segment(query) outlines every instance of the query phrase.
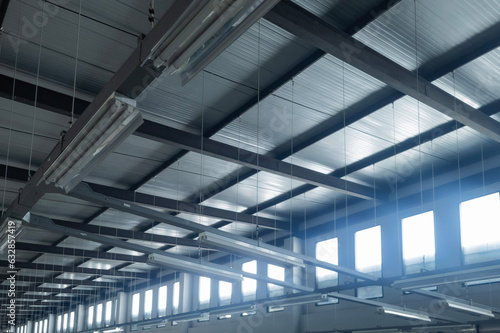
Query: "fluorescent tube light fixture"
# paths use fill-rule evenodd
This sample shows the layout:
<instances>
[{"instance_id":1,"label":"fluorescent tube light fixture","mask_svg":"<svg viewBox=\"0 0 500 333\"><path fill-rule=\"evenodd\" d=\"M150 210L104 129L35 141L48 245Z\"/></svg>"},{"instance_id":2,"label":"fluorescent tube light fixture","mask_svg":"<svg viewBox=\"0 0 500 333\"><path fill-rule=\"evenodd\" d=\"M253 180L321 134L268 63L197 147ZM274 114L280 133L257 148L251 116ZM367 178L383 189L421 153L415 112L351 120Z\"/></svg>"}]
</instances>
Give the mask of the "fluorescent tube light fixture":
<instances>
[{"instance_id":1,"label":"fluorescent tube light fixture","mask_svg":"<svg viewBox=\"0 0 500 333\"><path fill-rule=\"evenodd\" d=\"M385 307L379 307L378 310L381 313L412 319L420 320L430 322L432 321L428 315L410 311L398 309L396 308L387 307L383 306Z\"/></svg>"},{"instance_id":2,"label":"fluorescent tube light fixture","mask_svg":"<svg viewBox=\"0 0 500 333\"><path fill-rule=\"evenodd\" d=\"M183 314L177 315L167 320L173 323L176 323L194 321L200 320L202 321L206 319L208 320L209 318L209 313L186 313L188 314Z\"/></svg>"},{"instance_id":3,"label":"fluorescent tube light fixture","mask_svg":"<svg viewBox=\"0 0 500 333\"><path fill-rule=\"evenodd\" d=\"M461 332L478 332L477 329L476 325L466 324L460 324L456 325L442 325L414 327L409 330L409 332L418 332L422 333L429 332L437 333L437 332L441 333L454 332L452 333Z\"/></svg>"},{"instance_id":4,"label":"fluorescent tube light fixture","mask_svg":"<svg viewBox=\"0 0 500 333\"><path fill-rule=\"evenodd\" d=\"M117 327L115 328L101 331L103 332L101 333L110 333L123 332L123 328L121 327Z\"/></svg>"},{"instance_id":5,"label":"fluorescent tube light fixture","mask_svg":"<svg viewBox=\"0 0 500 333\"><path fill-rule=\"evenodd\" d=\"M243 312L241 313L241 317L245 317L252 316L257 314L257 311L253 310L254 311L249 311Z\"/></svg>"},{"instance_id":6,"label":"fluorescent tube light fixture","mask_svg":"<svg viewBox=\"0 0 500 333\"><path fill-rule=\"evenodd\" d=\"M339 299L333 297L327 296L327 298L326 299L316 303L316 306L324 306L328 305L337 304L339 303Z\"/></svg>"},{"instance_id":7,"label":"fluorescent tube light fixture","mask_svg":"<svg viewBox=\"0 0 500 333\"><path fill-rule=\"evenodd\" d=\"M400 329L395 328L393 329L382 329L364 330L358 330L351 332L354 333L398 333L403 331Z\"/></svg>"},{"instance_id":8,"label":"fluorescent tube light fixture","mask_svg":"<svg viewBox=\"0 0 500 333\"><path fill-rule=\"evenodd\" d=\"M247 312L256 310L256 305L252 305L244 304L246 305L234 306L226 306L222 308L213 310L209 312L212 315L220 315L235 314L239 314L243 312Z\"/></svg>"},{"instance_id":9,"label":"fluorescent tube light fixture","mask_svg":"<svg viewBox=\"0 0 500 333\"><path fill-rule=\"evenodd\" d=\"M261 258L265 260L277 263L283 263L303 267L305 267L304 261L301 259L293 256L277 249L260 241L247 240L245 239L231 238L210 232L204 232L199 234L199 239L201 243L218 248L229 250L233 252L245 255L249 255L254 257Z\"/></svg>"},{"instance_id":10,"label":"fluorescent tube light fixture","mask_svg":"<svg viewBox=\"0 0 500 333\"><path fill-rule=\"evenodd\" d=\"M213 276L224 281L233 282L244 280L242 274L228 270L231 268L222 266L208 263L203 264L196 262L189 258L178 258L171 256L166 252L165 255L155 254L150 254L148 257L147 263L154 266L158 266L166 268L182 270L183 271L189 271L193 273L205 276Z\"/></svg>"},{"instance_id":11,"label":"fluorescent tube light fixture","mask_svg":"<svg viewBox=\"0 0 500 333\"><path fill-rule=\"evenodd\" d=\"M472 286L484 285L489 284L498 283L500 282L500 278L493 278L491 279L486 279L471 281L465 282L464 285L465 286L467 287Z\"/></svg>"},{"instance_id":12,"label":"fluorescent tube light fixture","mask_svg":"<svg viewBox=\"0 0 500 333\"><path fill-rule=\"evenodd\" d=\"M271 313L284 311L284 307L282 306L268 306L267 309L268 313Z\"/></svg>"},{"instance_id":13,"label":"fluorescent tube light fixture","mask_svg":"<svg viewBox=\"0 0 500 333\"><path fill-rule=\"evenodd\" d=\"M474 306L464 303L454 301L450 300L443 300L443 303L449 307L450 308L466 312L473 314L486 316L494 318L495 316L492 311L487 309Z\"/></svg>"},{"instance_id":14,"label":"fluorescent tube light fixture","mask_svg":"<svg viewBox=\"0 0 500 333\"><path fill-rule=\"evenodd\" d=\"M134 131L142 124L143 120L140 112L136 109L134 100L122 97L118 97L112 94L87 124L66 147L48 169L44 173L42 179L47 184L52 183L68 192L72 189L101 161L112 152L113 149L121 143Z\"/></svg>"},{"instance_id":15,"label":"fluorescent tube light fixture","mask_svg":"<svg viewBox=\"0 0 500 333\"><path fill-rule=\"evenodd\" d=\"M155 67L166 66L168 73L182 72L187 70L188 73L184 76L183 85L188 81L223 51L252 25L272 8L280 0L212 0L204 3L196 3L188 9L188 13L180 21L176 28L155 47L149 56Z\"/></svg>"},{"instance_id":16,"label":"fluorescent tube light fixture","mask_svg":"<svg viewBox=\"0 0 500 333\"><path fill-rule=\"evenodd\" d=\"M276 306L283 307L301 305L319 302L320 301L327 301L329 297L325 294L319 295L320 294L316 294L314 295L309 295L293 297L279 301L279 300L274 302L275 307Z\"/></svg>"}]
</instances>

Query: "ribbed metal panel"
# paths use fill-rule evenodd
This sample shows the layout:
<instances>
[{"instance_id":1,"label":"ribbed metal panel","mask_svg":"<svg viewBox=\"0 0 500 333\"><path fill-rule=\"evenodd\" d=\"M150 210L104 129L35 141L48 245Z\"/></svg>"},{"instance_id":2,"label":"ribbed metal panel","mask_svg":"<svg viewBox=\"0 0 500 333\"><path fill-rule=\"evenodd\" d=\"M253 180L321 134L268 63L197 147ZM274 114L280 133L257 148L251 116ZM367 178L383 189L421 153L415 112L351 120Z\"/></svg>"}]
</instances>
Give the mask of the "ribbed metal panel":
<instances>
[{"instance_id":1,"label":"ribbed metal panel","mask_svg":"<svg viewBox=\"0 0 500 333\"><path fill-rule=\"evenodd\" d=\"M76 273L63 273L59 275L55 278L62 279L81 280L85 280L91 277L93 275L88 274Z\"/></svg>"},{"instance_id":2,"label":"ribbed metal panel","mask_svg":"<svg viewBox=\"0 0 500 333\"><path fill-rule=\"evenodd\" d=\"M433 83L437 84L436 85L464 102L476 108L484 106L494 101L498 100L498 91L500 88L500 50L496 49L469 63L456 70L454 74L451 73Z\"/></svg>"},{"instance_id":3,"label":"ribbed metal panel","mask_svg":"<svg viewBox=\"0 0 500 333\"><path fill-rule=\"evenodd\" d=\"M170 159L174 154L177 151L168 146L132 135L121 144L105 159L101 162L99 166L93 170L85 180L111 186L128 189L140 181L148 174L160 166L164 160ZM116 170L122 171L118 174Z\"/></svg>"},{"instance_id":4,"label":"ribbed metal panel","mask_svg":"<svg viewBox=\"0 0 500 333\"><path fill-rule=\"evenodd\" d=\"M104 213L100 214L98 218L94 219L90 224L99 226L117 228L122 229L131 230L135 228L139 225L147 221L147 219L134 215L118 211L114 209L107 209Z\"/></svg>"},{"instance_id":5,"label":"ribbed metal panel","mask_svg":"<svg viewBox=\"0 0 500 333\"><path fill-rule=\"evenodd\" d=\"M221 182L223 182L226 176L238 168L236 164L227 162L208 156L191 152L187 154L176 163L140 188L140 191L146 193L153 195L163 196L178 200L183 200L191 195L200 195L200 189L207 188L217 188Z\"/></svg>"},{"instance_id":6,"label":"ribbed metal panel","mask_svg":"<svg viewBox=\"0 0 500 333\"><path fill-rule=\"evenodd\" d=\"M351 25L359 19L363 15L383 1L377 0L359 0L353 1L331 0L294 0L292 1L314 14L338 29L343 29Z\"/></svg>"},{"instance_id":7,"label":"ribbed metal panel","mask_svg":"<svg viewBox=\"0 0 500 333\"><path fill-rule=\"evenodd\" d=\"M24 230L20 237L16 240L19 242L34 244L43 245L51 245L55 242L61 238L61 235L46 231L41 229L29 228L24 228Z\"/></svg>"},{"instance_id":8,"label":"ribbed metal panel","mask_svg":"<svg viewBox=\"0 0 500 333\"><path fill-rule=\"evenodd\" d=\"M148 233L176 237L184 237L191 233L190 232L190 231L165 224L160 224L146 231Z\"/></svg>"},{"instance_id":9,"label":"ribbed metal panel","mask_svg":"<svg viewBox=\"0 0 500 333\"><path fill-rule=\"evenodd\" d=\"M18 277L19 276L21 276L21 279L29 279L29 277L46 277L53 274L49 271L33 269L22 269L17 272Z\"/></svg>"},{"instance_id":10,"label":"ribbed metal panel","mask_svg":"<svg viewBox=\"0 0 500 333\"><path fill-rule=\"evenodd\" d=\"M59 247L63 247L79 249L84 250L98 250L102 245L102 244L84 239L72 237L71 236L66 238L61 242L57 244Z\"/></svg>"},{"instance_id":11,"label":"ribbed metal panel","mask_svg":"<svg viewBox=\"0 0 500 333\"><path fill-rule=\"evenodd\" d=\"M99 210L100 206L92 204L67 196L59 194L45 194L32 209L32 213L50 218L73 221L82 221L94 214Z\"/></svg>"},{"instance_id":12,"label":"ribbed metal panel","mask_svg":"<svg viewBox=\"0 0 500 333\"><path fill-rule=\"evenodd\" d=\"M224 209L234 210L238 209L251 207L271 199L279 195L289 191L294 188L305 183L274 175L266 172L261 172L217 194L203 203L207 205Z\"/></svg>"},{"instance_id":13,"label":"ribbed metal panel","mask_svg":"<svg viewBox=\"0 0 500 333\"><path fill-rule=\"evenodd\" d=\"M77 87L82 90L97 93L137 45L137 36L116 28L111 24L104 23L98 15L94 17L82 16L78 27L78 7L73 12L64 8L52 7L51 12L46 12L47 18L45 25L35 20L41 17L41 8L37 2L21 3L17 1L10 1L9 12L5 20L4 29L9 37L3 40L0 56L2 62L23 69L36 75L57 81L69 86L73 86L75 67L75 58L78 58ZM17 36L22 37L16 61L15 46L17 42ZM116 10L115 15L121 16L119 8L131 10L128 6L117 6L114 0ZM88 12L98 12L97 2L91 7ZM82 7L82 12L85 16L86 9Z\"/></svg>"},{"instance_id":14,"label":"ribbed metal panel","mask_svg":"<svg viewBox=\"0 0 500 333\"><path fill-rule=\"evenodd\" d=\"M153 269L155 267L146 264L144 263L136 263L129 265L126 267L119 269L120 271L136 273L140 273L147 272Z\"/></svg>"},{"instance_id":15,"label":"ribbed metal panel","mask_svg":"<svg viewBox=\"0 0 500 333\"><path fill-rule=\"evenodd\" d=\"M256 94L258 89L263 89L293 67L297 62L311 54L315 49L311 46L271 23L263 19L255 24L232 44L206 68L206 71L212 73L254 89L254 94ZM287 57L283 57L282 54L287 54Z\"/></svg>"},{"instance_id":16,"label":"ribbed metal panel","mask_svg":"<svg viewBox=\"0 0 500 333\"><path fill-rule=\"evenodd\" d=\"M96 269L108 270L113 268L117 266L123 265L125 262L113 260L99 259L91 259L79 265L78 267ZM77 287L78 288L73 288L75 289L79 288Z\"/></svg>"},{"instance_id":17,"label":"ribbed metal panel","mask_svg":"<svg viewBox=\"0 0 500 333\"><path fill-rule=\"evenodd\" d=\"M500 19L500 10L496 1L481 0L472 2L447 0L437 1L419 1L403 0L375 21L355 35L356 39L404 67L410 70L415 70L419 66L448 51L494 24ZM417 23L415 31L415 15Z\"/></svg>"},{"instance_id":18,"label":"ribbed metal panel","mask_svg":"<svg viewBox=\"0 0 500 333\"><path fill-rule=\"evenodd\" d=\"M75 257L69 256L62 256L50 254L43 254L35 260L32 262L38 264L60 265L68 265L74 262L75 261Z\"/></svg>"}]
</instances>

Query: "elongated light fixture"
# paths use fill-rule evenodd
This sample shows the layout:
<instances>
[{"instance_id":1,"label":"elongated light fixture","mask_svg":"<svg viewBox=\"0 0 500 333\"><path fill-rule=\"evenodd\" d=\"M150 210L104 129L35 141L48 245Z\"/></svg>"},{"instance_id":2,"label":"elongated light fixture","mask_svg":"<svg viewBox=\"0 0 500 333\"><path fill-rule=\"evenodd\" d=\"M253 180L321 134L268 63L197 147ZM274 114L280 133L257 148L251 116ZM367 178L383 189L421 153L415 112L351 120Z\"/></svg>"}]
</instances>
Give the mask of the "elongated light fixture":
<instances>
[{"instance_id":1,"label":"elongated light fixture","mask_svg":"<svg viewBox=\"0 0 500 333\"><path fill-rule=\"evenodd\" d=\"M202 320L202 321L209 318L209 313L204 312L206 313L193 313L181 314L173 316L165 320L167 322L173 322L177 323L182 322L186 322L198 320Z\"/></svg>"},{"instance_id":2,"label":"elongated light fixture","mask_svg":"<svg viewBox=\"0 0 500 333\"><path fill-rule=\"evenodd\" d=\"M422 320L423 321L431 322L431 320L429 316L428 315L410 311L404 310L383 306L378 308L378 311L381 313L402 317L410 319Z\"/></svg>"},{"instance_id":3,"label":"elongated light fixture","mask_svg":"<svg viewBox=\"0 0 500 333\"><path fill-rule=\"evenodd\" d=\"M185 16L170 35L165 37L151 53L150 57L155 67L165 66L170 74L190 68L190 74L184 79L184 84L224 50L261 17L267 13L279 0L213 0L202 3L196 3L189 9L189 13Z\"/></svg>"},{"instance_id":4,"label":"elongated light fixture","mask_svg":"<svg viewBox=\"0 0 500 333\"><path fill-rule=\"evenodd\" d=\"M272 247L259 241L245 240L223 236L210 232L204 232L199 234L200 243L212 246L216 248L226 249L239 254L261 258L272 262L283 263L303 267L305 267L303 260L275 249Z\"/></svg>"},{"instance_id":5,"label":"elongated light fixture","mask_svg":"<svg viewBox=\"0 0 500 333\"><path fill-rule=\"evenodd\" d=\"M101 161L117 146L125 140L143 122L141 114L135 106L135 101L127 98L119 97L112 94L96 113L88 123L66 147L48 169L44 173L42 178L47 184L52 183L68 192L72 189Z\"/></svg>"},{"instance_id":6,"label":"elongated light fixture","mask_svg":"<svg viewBox=\"0 0 500 333\"><path fill-rule=\"evenodd\" d=\"M450 308L462 311L471 313L473 314L486 316L494 318L495 316L492 311L487 309L474 306L464 303L452 301L453 300L443 300L443 304L444 302Z\"/></svg>"},{"instance_id":7,"label":"elongated light fixture","mask_svg":"<svg viewBox=\"0 0 500 333\"><path fill-rule=\"evenodd\" d=\"M219 265L222 267L217 267L213 264L208 263L202 264L187 260L191 258L182 259L173 257L166 255L154 254L149 254L147 262L148 264L165 268L176 269L184 271L188 271L205 276L213 276L224 281L232 282L241 281L244 279L241 273L229 271L230 268L222 269L225 266Z\"/></svg>"},{"instance_id":8,"label":"elongated light fixture","mask_svg":"<svg viewBox=\"0 0 500 333\"><path fill-rule=\"evenodd\" d=\"M312 295L308 295L296 297L294 297L280 301L279 300L275 301L273 305L285 307L290 306L301 305L319 302L320 301L324 301L328 300L328 295L326 294L314 294Z\"/></svg>"},{"instance_id":9,"label":"elongated light fixture","mask_svg":"<svg viewBox=\"0 0 500 333\"><path fill-rule=\"evenodd\" d=\"M352 331L352 333L398 333L402 332L402 330L397 328L392 328L394 329L382 329L364 330L360 330Z\"/></svg>"}]
</instances>

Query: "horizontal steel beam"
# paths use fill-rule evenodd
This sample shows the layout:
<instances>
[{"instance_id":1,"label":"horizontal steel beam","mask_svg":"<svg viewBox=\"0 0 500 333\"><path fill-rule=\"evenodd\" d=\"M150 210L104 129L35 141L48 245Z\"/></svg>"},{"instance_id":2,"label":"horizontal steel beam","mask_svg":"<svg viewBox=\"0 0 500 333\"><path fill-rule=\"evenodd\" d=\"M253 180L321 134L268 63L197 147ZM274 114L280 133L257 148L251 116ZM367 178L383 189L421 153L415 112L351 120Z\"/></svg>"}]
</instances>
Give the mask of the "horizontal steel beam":
<instances>
[{"instance_id":1,"label":"horizontal steel beam","mask_svg":"<svg viewBox=\"0 0 500 333\"><path fill-rule=\"evenodd\" d=\"M424 78L408 70L346 34L340 30L330 26L299 6L289 2L281 2L266 16L271 22L302 39L307 41L319 48L356 68L402 92L467 126L472 128L494 140L500 143L500 123L488 116L444 91L431 83Z\"/></svg>"},{"instance_id":2,"label":"horizontal steel beam","mask_svg":"<svg viewBox=\"0 0 500 333\"><path fill-rule=\"evenodd\" d=\"M124 239L142 240L143 241L159 243L166 245L178 245L199 248L200 245L198 241L190 239L167 236L150 233L145 233L138 231L121 229L97 225L93 225L59 220L53 220L54 224L62 227L76 229L80 231L102 235L107 236L111 236Z\"/></svg>"},{"instance_id":3,"label":"horizontal steel beam","mask_svg":"<svg viewBox=\"0 0 500 333\"><path fill-rule=\"evenodd\" d=\"M127 201L159 207L165 208L172 211L201 215L217 218L228 221L258 225L264 228L289 230L289 223L281 220L277 220L255 216L248 214L244 214L232 211L181 201L147 194L135 191L124 190L103 185L87 183L93 191L108 196Z\"/></svg>"},{"instance_id":4,"label":"horizontal steel beam","mask_svg":"<svg viewBox=\"0 0 500 333\"><path fill-rule=\"evenodd\" d=\"M256 241L240 236L236 235L194 222L183 219L135 204L131 202L126 202L94 192L91 189L86 183L81 183L68 194L79 199L112 208L132 214L168 224L187 230L198 233L208 232L220 236L225 237L230 240L247 243L251 245L261 247L264 251L268 250L280 253L284 256L293 256L316 266L336 271L343 274L366 280L378 281L376 277L347 268L314 259L315 258L281 248ZM248 251L247 256L252 257L252 251Z\"/></svg>"},{"instance_id":5,"label":"horizontal steel beam","mask_svg":"<svg viewBox=\"0 0 500 333\"><path fill-rule=\"evenodd\" d=\"M123 287L123 282L97 282L88 280L68 279L49 278L41 277L30 276L16 275L16 281L20 281L34 283L46 283L67 285L74 286L80 285L97 287L102 288L119 288ZM9 275L9 274L0 274L0 279L5 282Z\"/></svg>"},{"instance_id":6,"label":"horizontal steel beam","mask_svg":"<svg viewBox=\"0 0 500 333\"><path fill-rule=\"evenodd\" d=\"M60 265L46 264L40 264L29 262L24 262L16 261L15 265L17 269L31 269L41 271L45 271L65 273L75 273L92 275L107 276L114 276L123 278L140 279L148 279L151 277L145 273L128 272L111 269L112 270L106 270L94 269L82 267L77 267L69 265L64 266ZM7 267L9 262L0 260L0 266Z\"/></svg>"},{"instance_id":7,"label":"horizontal steel beam","mask_svg":"<svg viewBox=\"0 0 500 333\"><path fill-rule=\"evenodd\" d=\"M266 276L254 274L247 272L235 270L227 266L207 262L201 263L197 259L177 255L160 250L132 243L95 234L89 234L83 233L75 229L59 226L53 223L50 219L32 214L22 222L29 226L62 234L103 244L139 252L150 254L176 259L181 259L186 265L184 271L191 272L187 264L188 263L200 265L206 267L207 271L215 269L220 272L220 276L224 276L224 273L235 273L258 280L302 291L311 291L311 288L272 279ZM182 271L184 266L178 268L172 263L173 269ZM199 274L197 271L195 274Z\"/></svg>"},{"instance_id":8,"label":"horizontal steel beam","mask_svg":"<svg viewBox=\"0 0 500 333\"><path fill-rule=\"evenodd\" d=\"M16 286L16 295L27 293L39 292L55 294L66 293L71 293L77 296L92 296L101 295L100 291L92 290L84 290L72 289L75 287L59 288L51 288L36 286L24 287L26 286ZM9 286L7 285L0 285L0 291L9 291ZM30 297L32 296L37 297L36 295L25 295ZM20 297L24 297L22 294Z\"/></svg>"},{"instance_id":9,"label":"horizontal steel beam","mask_svg":"<svg viewBox=\"0 0 500 333\"><path fill-rule=\"evenodd\" d=\"M147 263L147 256L137 256L106 252L76 249L67 247L50 246L19 242L16 242L16 250L20 251L36 253L42 253L55 254L67 256L73 256L78 257L84 259L102 259L120 261L128 262L133 263Z\"/></svg>"},{"instance_id":10,"label":"horizontal steel beam","mask_svg":"<svg viewBox=\"0 0 500 333\"><path fill-rule=\"evenodd\" d=\"M374 191L372 188L315 171L296 165L291 164L268 156L256 153L199 136L147 120L136 130L135 134L141 137L202 154L254 169L293 179L317 186L341 192L346 194L365 199L374 199Z\"/></svg>"}]
</instances>

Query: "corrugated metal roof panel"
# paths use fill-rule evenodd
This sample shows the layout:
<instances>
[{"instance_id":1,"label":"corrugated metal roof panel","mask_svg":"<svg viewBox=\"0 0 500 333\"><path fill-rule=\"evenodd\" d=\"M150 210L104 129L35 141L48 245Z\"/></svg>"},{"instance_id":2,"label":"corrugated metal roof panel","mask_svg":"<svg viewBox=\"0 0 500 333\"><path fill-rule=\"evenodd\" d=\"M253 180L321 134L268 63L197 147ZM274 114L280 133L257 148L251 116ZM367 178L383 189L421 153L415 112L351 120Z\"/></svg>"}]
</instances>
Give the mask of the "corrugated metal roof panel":
<instances>
[{"instance_id":1,"label":"corrugated metal roof panel","mask_svg":"<svg viewBox=\"0 0 500 333\"><path fill-rule=\"evenodd\" d=\"M84 239L72 237L71 236L66 238L61 242L57 244L58 247L62 247L79 249L84 250L97 250L103 245L97 242L91 241Z\"/></svg>"},{"instance_id":2,"label":"corrugated metal roof panel","mask_svg":"<svg viewBox=\"0 0 500 333\"><path fill-rule=\"evenodd\" d=\"M126 263L122 261L121 261L102 259L91 259L77 266L83 268L99 269L104 270L109 270L117 266L120 266Z\"/></svg>"},{"instance_id":3,"label":"corrugated metal roof panel","mask_svg":"<svg viewBox=\"0 0 500 333\"><path fill-rule=\"evenodd\" d=\"M86 280L92 276L93 275L88 274L78 273L63 273L55 277L58 279L63 279L80 280Z\"/></svg>"},{"instance_id":4,"label":"corrugated metal roof panel","mask_svg":"<svg viewBox=\"0 0 500 333\"><path fill-rule=\"evenodd\" d=\"M294 0L292 1L314 14L338 29L343 29L353 24L364 15L382 1L378 0L361 0L353 1L331 0Z\"/></svg>"},{"instance_id":5,"label":"corrugated metal roof panel","mask_svg":"<svg viewBox=\"0 0 500 333\"><path fill-rule=\"evenodd\" d=\"M408 0L403 0L364 29L358 32L354 37L368 46L404 67L410 70L415 70L419 66L446 52L496 23L500 18L500 10L497 2L484 0L471 2L447 0L437 1L426 1L416 2ZM416 5L417 32L415 34L415 9ZM418 51L415 45L416 37L418 37Z\"/></svg>"},{"instance_id":6,"label":"corrugated metal roof panel","mask_svg":"<svg viewBox=\"0 0 500 333\"><path fill-rule=\"evenodd\" d=\"M264 172L259 173L215 195L211 198L204 201L206 205L219 208L232 210L251 207L271 199L305 183Z\"/></svg>"},{"instance_id":7,"label":"corrugated metal roof panel","mask_svg":"<svg viewBox=\"0 0 500 333\"><path fill-rule=\"evenodd\" d=\"M69 265L75 262L75 257L71 256L63 256L51 254L44 254L35 259L33 263L39 264L60 265Z\"/></svg>"},{"instance_id":8,"label":"corrugated metal roof panel","mask_svg":"<svg viewBox=\"0 0 500 333\"><path fill-rule=\"evenodd\" d=\"M461 67L455 71L434 82L435 85L441 88L458 99L476 108L484 106L494 101L498 100L498 91L500 88L500 49L496 49L475 60Z\"/></svg>"},{"instance_id":9,"label":"corrugated metal roof panel","mask_svg":"<svg viewBox=\"0 0 500 333\"><path fill-rule=\"evenodd\" d=\"M211 189L216 188L224 178L238 168L238 165L208 156L192 152L189 152L175 164L168 168L153 179L141 187L140 191L148 194L162 196L178 200L183 200L192 195L200 195L200 188Z\"/></svg>"},{"instance_id":10,"label":"corrugated metal roof panel","mask_svg":"<svg viewBox=\"0 0 500 333\"><path fill-rule=\"evenodd\" d=\"M100 206L88 203L84 201L60 194L52 194L50 193L43 196L31 210L32 213L50 218L72 221L82 221L96 213L100 208Z\"/></svg>"},{"instance_id":11,"label":"corrugated metal roof panel","mask_svg":"<svg viewBox=\"0 0 500 333\"><path fill-rule=\"evenodd\" d=\"M282 29L263 19L258 22L251 27L232 44L218 57L206 67L206 71L220 76L232 81L237 82L253 89L256 96L258 89L263 89L296 65L299 61L305 58L316 49L295 37ZM281 54L287 54L287 57L282 57Z\"/></svg>"},{"instance_id":12,"label":"corrugated metal roof panel","mask_svg":"<svg viewBox=\"0 0 500 333\"><path fill-rule=\"evenodd\" d=\"M148 219L113 209L107 209L107 210L89 223L89 224L94 225L131 230L135 228L139 225L149 220Z\"/></svg>"},{"instance_id":13,"label":"corrugated metal roof panel","mask_svg":"<svg viewBox=\"0 0 500 333\"><path fill-rule=\"evenodd\" d=\"M184 237L191 233L190 231L165 224L160 224L146 231L146 233L150 233L174 237Z\"/></svg>"}]
</instances>

